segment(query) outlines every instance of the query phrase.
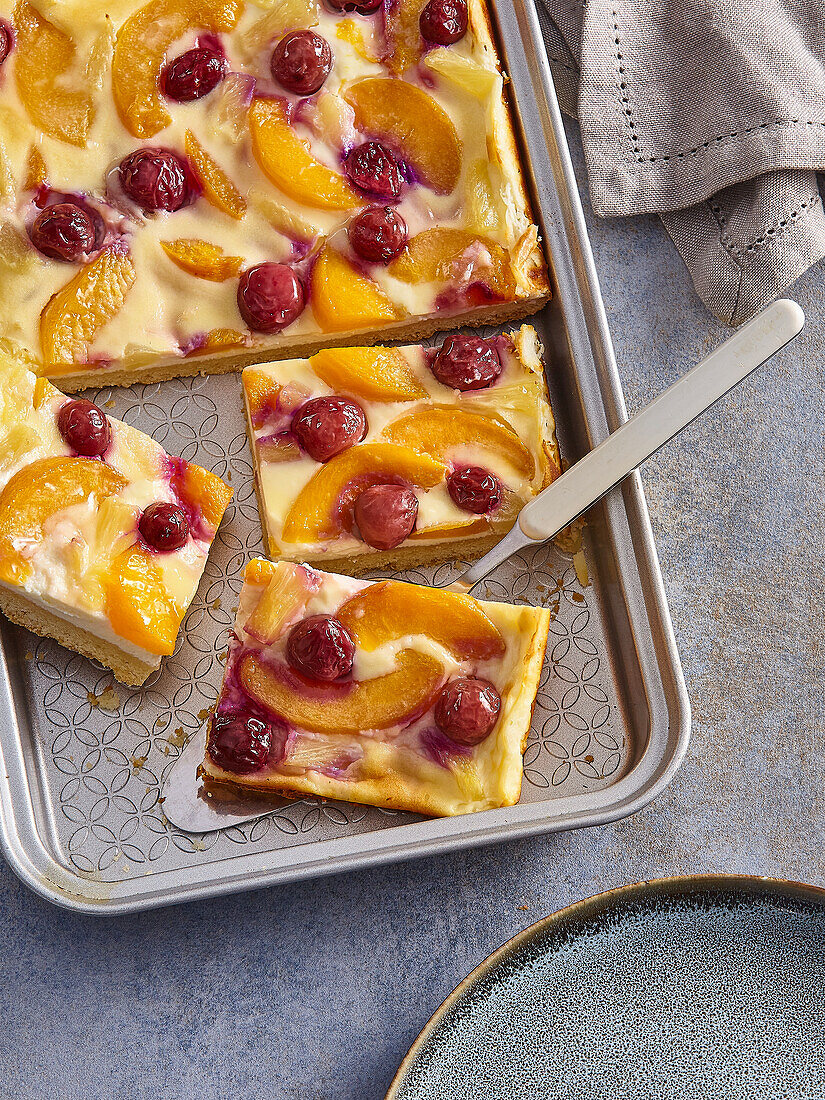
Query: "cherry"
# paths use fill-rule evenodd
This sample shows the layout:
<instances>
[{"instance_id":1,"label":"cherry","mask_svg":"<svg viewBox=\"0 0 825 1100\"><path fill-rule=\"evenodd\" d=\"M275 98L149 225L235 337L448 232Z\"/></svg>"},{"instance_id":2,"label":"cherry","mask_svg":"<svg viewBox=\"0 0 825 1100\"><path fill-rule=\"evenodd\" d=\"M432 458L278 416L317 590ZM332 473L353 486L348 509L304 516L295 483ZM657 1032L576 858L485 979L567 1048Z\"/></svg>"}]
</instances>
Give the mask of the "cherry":
<instances>
[{"instance_id":1,"label":"cherry","mask_svg":"<svg viewBox=\"0 0 825 1100\"><path fill-rule=\"evenodd\" d=\"M327 8L337 13L344 12L348 13L353 12L362 15L371 15L381 7L383 0L325 0Z\"/></svg>"},{"instance_id":2,"label":"cherry","mask_svg":"<svg viewBox=\"0 0 825 1100\"><path fill-rule=\"evenodd\" d=\"M398 199L404 182L404 177L401 167L392 152L379 142L371 141L355 147L347 154L344 164L346 174L354 186L367 193L385 200Z\"/></svg>"},{"instance_id":3,"label":"cherry","mask_svg":"<svg viewBox=\"0 0 825 1100\"><path fill-rule=\"evenodd\" d=\"M199 189L187 161L181 156L169 150L153 147L145 147L135 151L124 158L119 167L119 179L125 193L146 212L161 210L172 212L191 204L197 197Z\"/></svg>"},{"instance_id":4,"label":"cherry","mask_svg":"<svg viewBox=\"0 0 825 1100\"><path fill-rule=\"evenodd\" d=\"M328 41L312 30L298 30L288 34L280 40L273 51L270 66L273 79L289 91L302 96L308 96L318 91L329 75L333 62L333 56Z\"/></svg>"},{"instance_id":5,"label":"cherry","mask_svg":"<svg viewBox=\"0 0 825 1100\"><path fill-rule=\"evenodd\" d=\"M188 541L190 530L189 523L185 513L180 507L168 502L153 502L142 512L138 526L141 537L154 549L160 551L171 551L179 549Z\"/></svg>"},{"instance_id":6,"label":"cherry","mask_svg":"<svg viewBox=\"0 0 825 1100\"><path fill-rule=\"evenodd\" d=\"M307 618L293 627L287 639L286 650L287 660L292 667L311 678L326 681L337 680L351 672L355 651L355 644L350 634L338 619L325 615L315 615Z\"/></svg>"},{"instance_id":7,"label":"cherry","mask_svg":"<svg viewBox=\"0 0 825 1100\"><path fill-rule=\"evenodd\" d=\"M466 677L452 680L442 690L436 702L434 714L436 723L443 733L456 743L469 746L477 745L486 738L495 726L501 707L500 695L492 683L480 678Z\"/></svg>"},{"instance_id":8,"label":"cherry","mask_svg":"<svg viewBox=\"0 0 825 1100\"><path fill-rule=\"evenodd\" d=\"M372 206L359 213L348 226L348 237L353 250L363 259L373 262L388 263L400 253L407 241L407 229L405 221L399 213L390 207Z\"/></svg>"},{"instance_id":9,"label":"cherry","mask_svg":"<svg viewBox=\"0 0 825 1100\"><path fill-rule=\"evenodd\" d=\"M57 427L64 441L78 454L88 457L102 456L108 448L111 440L111 429L107 418L101 409L86 399L74 399L66 402L60 409L57 415Z\"/></svg>"},{"instance_id":10,"label":"cherry","mask_svg":"<svg viewBox=\"0 0 825 1100\"><path fill-rule=\"evenodd\" d=\"M490 470L477 466L467 466L454 469L447 477L447 486L450 497L461 508L469 512L477 514L489 513L498 507L501 502L503 489L501 481Z\"/></svg>"},{"instance_id":11,"label":"cherry","mask_svg":"<svg viewBox=\"0 0 825 1100\"><path fill-rule=\"evenodd\" d=\"M362 492L355 501L354 517L363 541L376 549L389 550L401 544L412 532L416 523L418 511L418 501L412 489L394 484L375 485Z\"/></svg>"},{"instance_id":12,"label":"cherry","mask_svg":"<svg viewBox=\"0 0 825 1100\"><path fill-rule=\"evenodd\" d=\"M245 270L240 277L237 296L238 308L249 329L266 333L276 332L291 324L303 311L305 304L305 292L303 284L292 268L287 265L270 262L265 262Z\"/></svg>"},{"instance_id":13,"label":"cherry","mask_svg":"<svg viewBox=\"0 0 825 1100\"><path fill-rule=\"evenodd\" d=\"M456 42L465 35L468 25L468 10L465 0L429 0L421 12L419 23L420 32L426 40L445 46Z\"/></svg>"},{"instance_id":14,"label":"cherry","mask_svg":"<svg viewBox=\"0 0 825 1100\"><path fill-rule=\"evenodd\" d=\"M95 224L88 210L78 204L66 202L48 206L37 215L30 229L30 237L36 249L47 257L67 262L75 262L83 259L87 254L95 249L97 236Z\"/></svg>"},{"instance_id":15,"label":"cherry","mask_svg":"<svg viewBox=\"0 0 825 1100\"><path fill-rule=\"evenodd\" d=\"M431 363L431 370L438 381L447 386L462 391L486 388L496 381L502 370L502 364L495 346L487 340L473 336L455 335L447 338Z\"/></svg>"},{"instance_id":16,"label":"cherry","mask_svg":"<svg viewBox=\"0 0 825 1100\"><path fill-rule=\"evenodd\" d=\"M363 408L356 402L336 396L313 398L298 409L292 421L292 431L302 449L314 460L323 463L360 441L366 433L367 423Z\"/></svg>"},{"instance_id":17,"label":"cherry","mask_svg":"<svg viewBox=\"0 0 825 1100\"><path fill-rule=\"evenodd\" d=\"M0 66L2 65L11 51L14 45L14 33L9 23L4 20L0 20Z\"/></svg>"},{"instance_id":18,"label":"cherry","mask_svg":"<svg viewBox=\"0 0 825 1100\"><path fill-rule=\"evenodd\" d=\"M205 46L199 46L183 53L165 65L160 75L160 86L163 93L169 98L179 102L188 102L200 99L212 92L224 78L227 71L227 61L219 50Z\"/></svg>"},{"instance_id":19,"label":"cherry","mask_svg":"<svg viewBox=\"0 0 825 1100\"><path fill-rule=\"evenodd\" d=\"M217 766L227 771L242 775L261 770L267 763L273 738L273 727L267 722L251 715L227 714L215 716L211 722L207 746L210 757Z\"/></svg>"}]
</instances>

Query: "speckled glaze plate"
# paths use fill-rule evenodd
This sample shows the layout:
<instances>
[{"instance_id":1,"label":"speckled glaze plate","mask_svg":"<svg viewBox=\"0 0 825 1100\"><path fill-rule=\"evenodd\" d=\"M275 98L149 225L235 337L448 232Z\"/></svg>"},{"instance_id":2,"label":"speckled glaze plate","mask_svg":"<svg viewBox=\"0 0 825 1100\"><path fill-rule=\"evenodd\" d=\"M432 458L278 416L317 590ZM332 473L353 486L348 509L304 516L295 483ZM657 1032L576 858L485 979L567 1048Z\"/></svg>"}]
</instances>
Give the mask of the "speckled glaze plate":
<instances>
[{"instance_id":1,"label":"speckled glaze plate","mask_svg":"<svg viewBox=\"0 0 825 1100\"><path fill-rule=\"evenodd\" d=\"M821 1100L825 1093L825 890L808 885L747 877L705 876L646 882L605 893L570 906L520 933L478 967L437 1011L409 1051L385 1100L704 1100Z\"/></svg>"}]
</instances>

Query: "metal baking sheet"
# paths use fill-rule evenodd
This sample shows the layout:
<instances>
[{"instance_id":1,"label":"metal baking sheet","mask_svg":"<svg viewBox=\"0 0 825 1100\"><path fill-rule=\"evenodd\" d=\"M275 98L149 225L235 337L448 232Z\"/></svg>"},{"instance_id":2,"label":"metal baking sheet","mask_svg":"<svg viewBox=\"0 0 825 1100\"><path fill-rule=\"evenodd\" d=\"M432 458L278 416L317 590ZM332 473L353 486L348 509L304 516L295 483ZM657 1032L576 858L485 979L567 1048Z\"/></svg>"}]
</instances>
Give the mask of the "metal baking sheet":
<instances>
[{"instance_id":1,"label":"metal baking sheet","mask_svg":"<svg viewBox=\"0 0 825 1100\"><path fill-rule=\"evenodd\" d=\"M116 416L149 432L169 450L204 464L231 482L235 492L174 654L141 690L123 687L96 664L4 622L0 631L0 826L5 857L24 882L47 899L71 909L111 913L136 910L466 846L611 821L639 810L669 783L685 752L689 735L689 708L638 474L589 513L584 542L590 583L583 587L569 557L550 545L524 552L493 573L478 595L548 605L553 613L546 661L526 755L522 799L517 806L449 819L428 819L340 802L297 800L257 820L202 834L184 833L165 819L161 800L164 779L189 738L203 736L204 719L216 696L245 560L263 550L237 375L227 375L97 391L89 395ZM532 0L500 0L496 21L542 228L552 256L556 296L534 320L546 349L550 389L564 455L573 462L627 418L561 120ZM406 575L439 583L450 566Z\"/></svg>"}]
</instances>

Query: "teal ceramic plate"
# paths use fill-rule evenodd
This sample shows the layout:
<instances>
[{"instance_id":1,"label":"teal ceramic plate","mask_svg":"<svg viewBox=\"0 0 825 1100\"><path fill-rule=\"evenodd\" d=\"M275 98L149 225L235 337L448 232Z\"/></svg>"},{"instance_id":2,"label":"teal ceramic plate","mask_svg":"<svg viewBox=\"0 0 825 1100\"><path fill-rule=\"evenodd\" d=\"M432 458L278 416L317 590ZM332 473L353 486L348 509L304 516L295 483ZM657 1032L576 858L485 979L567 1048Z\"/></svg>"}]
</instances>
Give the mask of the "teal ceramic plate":
<instances>
[{"instance_id":1,"label":"teal ceramic plate","mask_svg":"<svg viewBox=\"0 0 825 1100\"><path fill-rule=\"evenodd\" d=\"M525 930L487 959L454 992L432 1018L407 1055L387 1095L387 1100L706 1100L823 1100L825 1096L825 891L812 886L746 877L709 876L640 883L580 902Z\"/></svg>"}]
</instances>

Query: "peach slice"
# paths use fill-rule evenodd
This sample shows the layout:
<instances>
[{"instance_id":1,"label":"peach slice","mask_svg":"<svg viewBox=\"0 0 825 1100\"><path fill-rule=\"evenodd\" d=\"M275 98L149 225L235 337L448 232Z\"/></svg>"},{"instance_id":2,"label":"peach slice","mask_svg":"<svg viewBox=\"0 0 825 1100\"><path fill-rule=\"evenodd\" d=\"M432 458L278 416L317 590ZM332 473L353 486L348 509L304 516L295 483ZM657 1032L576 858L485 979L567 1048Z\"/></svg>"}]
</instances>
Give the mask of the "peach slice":
<instances>
[{"instance_id":1,"label":"peach slice","mask_svg":"<svg viewBox=\"0 0 825 1100\"><path fill-rule=\"evenodd\" d=\"M454 191L460 177L462 158L461 144L452 121L440 105L423 90L402 80L384 77L366 77L351 84L344 90L344 97L354 109L357 128L396 148L426 185L442 195Z\"/></svg>"},{"instance_id":2,"label":"peach slice","mask_svg":"<svg viewBox=\"0 0 825 1100\"><path fill-rule=\"evenodd\" d=\"M383 402L410 401L428 396L427 391L416 378L406 358L399 349L386 347L325 349L310 358L309 362L315 374L333 390L346 393L372 401Z\"/></svg>"},{"instance_id":3,"label":"peach slice","mask_svg":"<svg viewBox=\"0 0 825 1100\"><path fill-rule=\"evenodd\" d=\"M394 0L385 5L386 17L386 36L390 51L384 62L394 76L398 76L417 63L421 57L423 44L419 26L420 14L428 0Z\"/></svg>"},{"instance_id":4,"label":"peach slice","mask_svg":"<svg viewBox=\"0 0 825 1100\"><path fill-rule=\"evenodd\" d=\"M25 547L34 545L42 539L44 524L54 513L83 502L94 495L98 500L116 493L125 487L125 479L111 467L97 460L77 457L57 457L40 459L20 469L8 482L0 495L0 578L12 584L26 578L31 568L25 556Z\"/></svg>"},{"instance_id":5,"label":"peach slice","mask_svg":"<svg viewBox=\"0 0 825 1100\"><path fill-rule=\"evenodd\" d=\"M510 299L516 290L508 253L493 240L463 229L438 227L421 232L408 241L400 255L387 266L389 274L405 283L440 282L465 285L477 281L484 283L501 298Z\"/></svg>"},{"instance_id":6,"label":"peach slice","mask_svg":"<svg viewBox=\"0 0 825 1100\"><path fill-rule=\"evenodd\" d=\"M28 154L23 185L24 190L35 190L45 182L47 177L47 169L41 152L36 144L32 144Z\"/></svg>"},{"instance_id":7,"label":"peach slice","mask_svg":"<svg viewBox=\"0 0 825 1100\"><path fill-rule=\"evenodd\" d=\"M276 98L255 97L249 109L249 122L253 153L264 174L285 194L303 205L332 210L351 210L363 205L363 200L357 195L343 176L324 165L313 156L306 142L300 138L288 121L284 101Z\"/></svg>"},{"instance_id":8,"label":"peach slice","mask_svg":"<svg viewBox=\"0 0 825 1100\"><path fill-rule=\"evenodd\" d=\"M249 335L238 330L227 328L216 328L206 333L202 347L199 351L206 352L227 348L247 346L249 339Z\"/></svg>"},{"instance_id":9,"label":"peach slice","mask_svg":"<svg viewBox=\"0 0 825 1100\"><path fill-rule=\"evenodd\" d=\"M286 543L315 543L342 535L357 492L372 485L396 479L425 488L431 488L443 479L445 472L443 464L426 455L419 455L408 449L387 443L371 443L353 447L335 457L317 471L299 494L286 517L281 540Z\"/></svg>"},{"instance_id":10,"label":"peach slice","mask_svg":"<svg viewBox=\"0 0 825 1100\"><path fill-rule=\"evenodd\" d=\"M405 650L398 654L396 670L372 679L341 684L327 684L320 687L285 666L269 666L253 653L244 654L239 663L239 680L245 691L268 710L282 717L293 727L321 733L349 735L389 728L412 720L428 708L444 679L444 671L440 663L429 655L412 650Z\"/></svg>"},{"instance_id":11,"label":"peach slice","mask_svg":"<svg viewBox=\"0 0 825 1100\"><path fill-rule=\"evenodd\" d=\"M161 656L172 654L183 615L164 585L161 572L149 552L138 546L134 546L115 558L110 571L103 582L106 614L113 629L120 637L154 655Z\"/></svg>"},{"instance_id":12,"label":"peach slice","mask_svg":"<svg viewBox=\"0 0 825 1100\"><path fill-rule=\"evenodd\" d=\"M357 645L367 651L372 651L382 644L408 635L423 634L442 645L458 660L485 660L501 656L505 651L505 641L497 628L471 597L394 581L371 584L344 603L335 615L352 635Z\"/></svg>"},{"instance_id":13,"label":"peach slice","mask_svg":"<svg viewBox=\"0 0 825 1100\"><path fill-rule=\"evenodd\" d=\"M95 260L76 273L63 288L53 295L41 313L40 330L42 352L45 363L72 363L85 361L88 346L99 329L115 316L121 307L136 278L135 268L128 254L114 247L104 248Z\"/></svg>"},{"instance_id":14,"label":"peach slice","mask_svg":"<svg viewBox=\"0 0 825 1100\"><path fill-rule=\"evenodd\" d=\"M203 240L197 239L178 239L170 242L160 241L161 247L169 258L182 270L197 277L216 282L222 282L238 274L243 263L243 257L226 255L221 248Z\"/></svg>"},{"instance_id":15,"label":"peach slice","mask_svg":"<svg viewBox=\"0 0 825 1100\"><path fill-rule=\"evenodd\" d=\"M383 429L382 438L388 442L428 455L434 459L446 461L452 452L463 446L483 449L506 460L520 475L528 479L533 477L535 469L533 458L516 433L505 421L479 413L448 406L425 406L397 418Z\"/></svg>"},{"instance_id":16,"label":"peach slice","mask_svg":"<svg viewBox=\"0 0 825 1100\"><path fill-rule=\"evenodd\" d=\"M94 116L94 103L78 60L76 45L69 36L42 16L29 4L21 0L14 9L14 22L17 38L15 53L15 78L20 99L32 122L45 133L57 139L84 148Z\"/></svg>"},{"instance_id":17,"label":"peach slice","mask_svg":"<svg viewBox=\"0 0 825 1100\"><path fill-rule=\"evenodd\" d=\"M277 400L282 388L280 384L264 371L250 367L244 370L242 377L242 382L248 406L250 417L254 419L265 410L275 410Z\"/></svg>"},{"instance_id":18,"label":"peach slice","mask_svg":"<svg viewBox=\"0 0 825 1100\"><path fill-rule=\"evenodd\" d=\"M173 463L170 484L180 503L189 514L194 536L212 538L217 530L232 496L232 491L221 478L210 471L181 459L176 459ZM200 523L201 519L206 521L209 530L204 532Z\"/></svg>"},{"instance_id":19,"label":"peach slice","mask_svg":"<svg viewBox=\"0 0 825 1100\"><path fill-rule=\"evenodd\" d=\"M204 198L216 208L237 220L242 219L246 213L247 203L237 188L199 142L191 130L187 130L185 137L185 150L203 190Z\"/></svg>"},{"instance_id":20,"label":"peach slice","mask_svg":"<svg viewBox=\"0 0 825 1100\"><path fill-rule=\"evenodd\" d=\"M285 562L277 562L271 577L243 628L245 632L263 644L271 646L303 609L310 594L306 570Z\"/></svg>"},{"instance_id":21,"label":"peach slice","mask_svg":"<svg viewBox=\"0 0 825 1100\"><path fill-rule=\"evenodd\" d=\"M313 268L311 280L311 304L316 321L323 332L336 332L369 327L400 319L404 314L399 306L395 305L377 284L362 274L337 250L324 246Z\"/></svg>"},{"instance_id":22,"label":"peach slice","mask_svg":"<svg viewBox=\"0 0 825 1100\"><path fill-rule=\"evenodd\" d=\"M150 138L170 124L171 116L164 105L159 90L159 76L168 48L189 30L196 28L218 33L233 30L243 9L243 0L152 0L126 20L118 32L112 60L112 90L118 113L125 127L136 138Z\"/></svg>"},{"instance_id":23,"label":"peach slice","mask_svg":"<svg viewBox=\"0 0 825 1100\"><path fill-rule=\"evenodd\" d=\"M348 42L354 49L357 55L364 60L371 63L379 62L380 58L372 42L368 43L364 36L364 28L362 24L357 24L352 17L341 19L336 27L336 35L340 40Z\"/></svg>"}]
</instances>

